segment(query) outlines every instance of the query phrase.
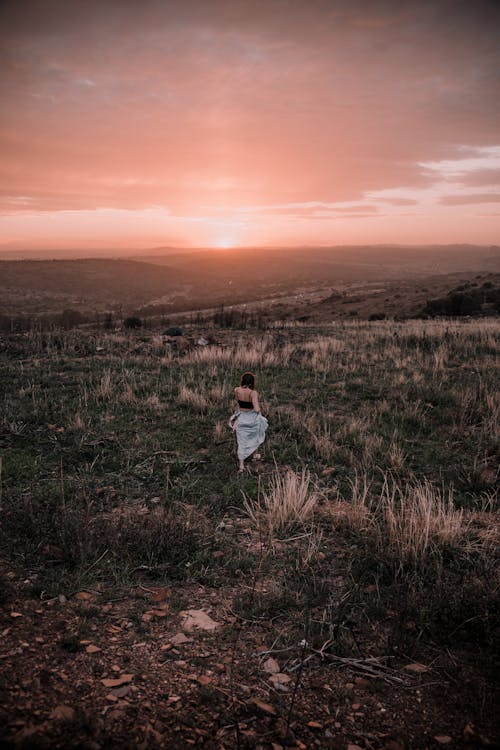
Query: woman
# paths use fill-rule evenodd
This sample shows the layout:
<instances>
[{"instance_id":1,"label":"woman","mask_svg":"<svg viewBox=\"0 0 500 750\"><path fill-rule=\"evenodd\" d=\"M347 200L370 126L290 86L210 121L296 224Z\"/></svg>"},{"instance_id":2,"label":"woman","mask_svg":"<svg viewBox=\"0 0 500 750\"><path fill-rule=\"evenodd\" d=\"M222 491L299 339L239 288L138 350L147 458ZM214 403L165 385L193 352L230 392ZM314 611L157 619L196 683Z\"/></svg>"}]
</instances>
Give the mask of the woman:
<instances>
[{"instance_id":1,"label":"woman","mask_svg":"<svg viewBox=\"0 0 500 750\"><path fill-rule=\"evenodd\" d=\"M264 442L268 421L260 412L258 393L255 387L255 377L253 373L247 372L241 376L240 386L235 388L235 396L238 404L238 408L231 418L230 423L231 428L236 431L238 448L237 452L239 465L239 472L244 472L244 460L253 455L257 458L261 457L256 451L260 445Z\"/></svg>"}]
</instances>

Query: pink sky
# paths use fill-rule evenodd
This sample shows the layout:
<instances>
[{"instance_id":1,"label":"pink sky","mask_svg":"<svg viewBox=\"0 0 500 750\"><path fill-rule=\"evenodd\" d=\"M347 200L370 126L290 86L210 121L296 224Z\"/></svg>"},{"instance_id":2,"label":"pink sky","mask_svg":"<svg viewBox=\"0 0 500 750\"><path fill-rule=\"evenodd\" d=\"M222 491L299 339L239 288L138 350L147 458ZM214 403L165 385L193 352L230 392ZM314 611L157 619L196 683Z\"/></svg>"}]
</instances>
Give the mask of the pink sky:
<instances>
[{"instance_id":1,"label":"pink sky","mask_svg":"<svg viewBox=\"0 0 500 750\"><path fill-rule=\"evenodd\" d=\"M376 243L500 243L500 9L491 0L365 0L50 0L3 0L0 6L1 101L0 136L0 251L14 248L202 246Z\"/></svg>"}]
</instances>

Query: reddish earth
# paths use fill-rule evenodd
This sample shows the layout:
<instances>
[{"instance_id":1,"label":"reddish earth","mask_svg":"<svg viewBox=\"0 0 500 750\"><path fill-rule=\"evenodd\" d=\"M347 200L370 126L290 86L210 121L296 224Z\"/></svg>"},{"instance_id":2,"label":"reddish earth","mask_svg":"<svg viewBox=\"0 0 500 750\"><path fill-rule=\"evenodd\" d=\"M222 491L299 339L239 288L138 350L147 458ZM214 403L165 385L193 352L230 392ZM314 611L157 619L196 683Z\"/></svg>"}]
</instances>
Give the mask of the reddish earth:
<instances>
[{"instance_id":1,"label":"reddish earth","mask_svg":"<svg viewBox=\"0 0 500 750\"><path fill-rule=\"evenodd\" d=\"M234 591L199 587L157 588L145 585L124 593L78 592L69 599L29 598L24 584L8 569L9 590L1 614L0 662L1 674L0 722L1 748L178 748L201 747L220 750L232 748L330 748L338 750L404 750L430 748L499 748L498 694L493 665L478 654L421 647L418 661L402 653L396 657L372 659L365 643L362 655L348 659L295 642L280 651L275 641L281 625L275 620L238 620L233 613ZM197 629L185 613L189 610L206 613L211 619L199 621L204 628L218 624L215 630Z\"/></svg>"}]
</instances>

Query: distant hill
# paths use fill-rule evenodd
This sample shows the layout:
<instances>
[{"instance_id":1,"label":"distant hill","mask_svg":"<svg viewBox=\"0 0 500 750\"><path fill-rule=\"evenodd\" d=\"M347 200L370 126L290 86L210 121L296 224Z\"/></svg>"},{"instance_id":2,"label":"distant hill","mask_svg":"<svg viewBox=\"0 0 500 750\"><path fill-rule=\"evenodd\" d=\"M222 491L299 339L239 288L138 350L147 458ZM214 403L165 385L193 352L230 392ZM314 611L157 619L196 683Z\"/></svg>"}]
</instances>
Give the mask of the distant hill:
<instances>
[{"instance_id":1,"label":"distant hill","mask_svg":"<svg viewBox=\"0 0 500 750\"><path fill-rule=\"evenodd\" d=\"M251 248L220 250L203 249L190 251L174 252L170 247L163 257L159 249L153 254L145 254L135 259L160 265L164 263L186 271L197 270L214 277L242 276L242 272L256 279L263 277L283 280L298 273L305 279L321 279L346 280L410 276L427 276L432 273L451 273L465 271L500 271L500 246L451 245L445 246L410 246L376 245L365 246L298 247L286 248Z\"/></svg>"},{"instance_id":2,"label":"distant hill","mask_svg":"<svg viewBox=\"0 0 500 750\"><path fill-rule=\"evenodd\" d=\"M159 267L146 263L132 260L83 259L79 260L54 260L4 261L0 262L0 289L4 302L0 307L5 307L5 298L11 298L17 294L28 302L31 297L37 297L65 300L69 303L105 303L120 301L129 304L140 304L154 297L174 292L188 284L183 271L164 266Z\"/></svg>"},{"instance_id":3,"label":"distant hill","mask_svg":"<svg viewBox=\"0 0 500 750\"><path fill-rule=\"evenodd\" d=\"M494 315L498 314L497 307L492 303L497 301L500 287L500 273L490 273L474 274L464 272L456 274L437 275L411 280L407 279L391 280L381 283L352 284L333 290L332 294L318 302L297 308L293 312L294 317L305 316L307 320L321 322L333 319L354 317L364 319L375 317L402 318L441 315L487 314Z\"/></svg>"},{"instance_id":4,"label":"distant hill","mask_svg":"<svg viewBox=\"0 0 500 750\"><path fill-rule=\"evenodd\" d=\"M178 310L194 310L224 304L230 305L278 297L302 292L305 287L326 288L346 284L396 284L404 297L403 287L421 279L455 273L490 273L500 269L500 247L455 246L442 247L359 246L276 248L249 248L234 250L208 250L176 251L172 248L158 249L134 258L109 259L93 258L70 260L36 260L0 261L0 314L45 314L71 307L86 311L121 307L124 313L140 309L169 313ZM356 310L354 306L344 300L343 311Z\"/></svg>"}]
</instances>

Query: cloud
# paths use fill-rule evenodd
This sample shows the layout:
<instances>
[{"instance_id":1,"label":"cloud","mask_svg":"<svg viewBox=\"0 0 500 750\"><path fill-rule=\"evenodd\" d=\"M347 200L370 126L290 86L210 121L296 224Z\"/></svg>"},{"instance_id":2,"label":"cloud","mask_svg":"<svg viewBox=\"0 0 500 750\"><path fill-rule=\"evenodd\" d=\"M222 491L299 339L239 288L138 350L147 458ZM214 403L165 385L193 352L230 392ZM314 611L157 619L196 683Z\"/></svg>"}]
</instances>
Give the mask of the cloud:
<instances>
[{"instance_id":1,"label":"cloud","mask_svg":"<svg viewBox=\"0 0 500 750\"><path fill-rule=\"evenodd\" d=\"M353 213L375 216L381 201L396 208L414 205L440 180L472 187L497 184L472 180L487 179L500 155L495 144L500 110L497 73L500 66L497 31L500 15L496 5L485 0L458 4L452 0L432 2L359 2L312 0L182 0L107 1L87 0L5 0L0 5L0 93L2 97L0 207L5 212L129 209L163 206L171 215L216 216L219 211L237 212L246 206L260 206L269 215L317 220Z\"/></svg>"},{"instance_id":2,"label":"cloud","mask_svg":"<svg viewBox=\"0 0 500 750\"><path fill-rule=\"evenodd\" d=\"M467 146L461 146L456 149L456 157L438 161L422 162L421 165L430 176L434 174L436 179L441 179L460 185L464 183L470 184L469 181L478 175L497 174L500 169L500 146L477 147Z\"/></svg>"},{"instance_id":3,"label":"cloud","mask_svg":"<svg viewBox=\"0 0 500 750\"><path fill-rule=\"evenodd\" d=\"M483 194L471 193L473 194L452 195L444 196L439 199L439 203L443 205L453 206L456 205L479 204L500 202L500 193L495 194L493 193L481 193Z\"/></svg>"},{"instance_id":4,"label":"cloud","mask_svg":"<svg viewBox=\"0 0 500 750\"><path fill-rule=\"evenodd\" d=\"M462 184L468 187L477 187L496 186L500 187L500 169L492 168L481 170L476 170L466 175L461 175L461 180Z\"/></svg>"},{"instance_id":5,"label":"cloud","mask_svg":"<svg viewBox=\"0 0 500 750\"><path fill-rule=\"evenodd\" d=\"M378 211L378 207L364 203L354 204L350 205L342 202L336 203L329 203L321 201L307 201L309 202L282 204L277 205L246 207L240 209L241 214L274 214L282 216L291 215L295 216L310 217L322 216L326 215L331 216L341 212L350 214L357 213L370 213Z\"/></svg>"},{"instance_id":6,"label":"cloud","mask_svg":"<svg viewBox=\"0 0 500 750\"><path fill-rule=\"evenodd\" d=\"M413 198L391 197L384 200L389 204L395 206L403 206L418 205L418 200Z\"/></svg>"}]
</instances>

